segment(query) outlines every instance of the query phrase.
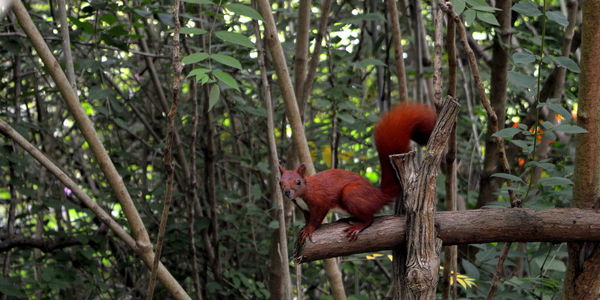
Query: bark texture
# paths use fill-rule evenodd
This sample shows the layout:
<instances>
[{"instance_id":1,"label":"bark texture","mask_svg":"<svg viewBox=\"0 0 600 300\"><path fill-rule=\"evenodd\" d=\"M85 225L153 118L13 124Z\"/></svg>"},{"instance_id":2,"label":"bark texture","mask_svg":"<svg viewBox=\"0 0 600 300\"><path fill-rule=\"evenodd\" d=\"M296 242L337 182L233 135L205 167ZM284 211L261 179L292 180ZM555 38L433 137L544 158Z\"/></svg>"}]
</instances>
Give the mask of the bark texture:
<instances>
[{"instance_id":1,"label":"bark texture","mask_svg":"<svg viewBox=\"0 0 600 300\"><path fill-rule=\"evenodd\" d=\"M573 195L573 206L580 208L587 208L598 207L600 199L600 116L598 112L600 108L600 0L588 0L582 2L582 11L583 15L582 26L581 64L582 71L580 75L578 116L577 124L588 131L588 133L576 135L576 152ZM600 250L597 243L568 243L568 253L569 253L563 293L563 299L576 299L580 300L597 299L600 288Z\"/></svg>"},{"instance_id":2,"label":"bark texture","mask_svg":"<svg viewBox=\"0 0 600 300\"><path fill-rule=\"evenodd\" d=\"M566 209L552 209L538 211L526 208L478 209L463 211L452 211L436 212L435 217L435 224L438 229L438 237L442 240L444 245L452 245L497 242L540 242L587 241L600 242L600 210L570 208ZM312 234L312 241L307 241L302 252L295 259L300 262L306 262L329 257L343 256L358 253L388 250L404 243L406 235L406 216L384 216L376 218L373 224L360 233L357 240L350 242L346 239L343 231L349 224L344 220L322 225Z\"/></svg>"}]
</instances>

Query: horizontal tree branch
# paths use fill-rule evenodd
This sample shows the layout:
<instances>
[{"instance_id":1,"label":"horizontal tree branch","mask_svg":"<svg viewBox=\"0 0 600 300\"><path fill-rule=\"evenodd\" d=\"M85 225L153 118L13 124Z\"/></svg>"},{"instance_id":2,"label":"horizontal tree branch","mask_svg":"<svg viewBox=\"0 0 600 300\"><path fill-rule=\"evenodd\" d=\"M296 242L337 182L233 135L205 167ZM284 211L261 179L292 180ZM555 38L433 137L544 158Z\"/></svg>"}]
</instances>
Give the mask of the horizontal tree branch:
<instances>
[{"instance_id":1,"label":"horizontal tree branch","mask_svg":"<svg viewBox=\"0 0 600 300\"><path fill-rule=\"evenodd\" d=\"M468 244L496 242L549 242L600 241L600 210L590 210L570 208L551 209L538 211L526 208L481 209L462 211L453 211L437 212L435 216L435 222L439 237L445 245ZM303 248L295 258L298 263L307 262L315 260L366 252L389 250L405 242L406 217L388 216L376 218L371 226L360 233L357 240L350 242L346 239L343 230L349 225L343 220L333 223L321 225L312 235L312 240L307 240Z\"/></svg>"},{"instance_id":2,"label":"horizontal tree branch","mask_svg":"<svg viewBox=\"0 0 600 300\"><path fill-rule=\"evenodd\" d=\"M44 252L51 252L55 250L73 246L77 245L81 245L81 241L74 238L44 238L22 237L15 237L10 239L4 240L0 242L0 252L4 252L16 247L21 248L37 248Z\"/></svg>"}]
</instances>

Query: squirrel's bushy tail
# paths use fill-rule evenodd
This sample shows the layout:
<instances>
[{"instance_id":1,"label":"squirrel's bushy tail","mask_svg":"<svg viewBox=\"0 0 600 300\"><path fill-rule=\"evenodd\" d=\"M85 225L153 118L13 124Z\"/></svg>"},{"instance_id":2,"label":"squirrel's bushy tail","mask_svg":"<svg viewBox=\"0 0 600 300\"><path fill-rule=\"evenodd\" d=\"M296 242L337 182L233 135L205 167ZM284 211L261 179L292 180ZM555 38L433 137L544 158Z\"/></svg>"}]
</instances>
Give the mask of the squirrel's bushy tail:
<instances>
[{"instance_id":1,"label":"squirrel's bushy tail","mask_svg":"<svg viewBox=\"0 0 600 300\"><path fill-rule=\"evenodd\" d=\"M381 189L386 196L395 197L400 193L400 187L391 163L389 159L389 155L410 152L410 139L422 145L426 144L435 126L437 114L434 108L428 105L411 102L404 102L397 105L384 114L376 126L374 132L376 148L378 152L381 166L382 177L381 184Z\"/></svg>"}]
</instances>

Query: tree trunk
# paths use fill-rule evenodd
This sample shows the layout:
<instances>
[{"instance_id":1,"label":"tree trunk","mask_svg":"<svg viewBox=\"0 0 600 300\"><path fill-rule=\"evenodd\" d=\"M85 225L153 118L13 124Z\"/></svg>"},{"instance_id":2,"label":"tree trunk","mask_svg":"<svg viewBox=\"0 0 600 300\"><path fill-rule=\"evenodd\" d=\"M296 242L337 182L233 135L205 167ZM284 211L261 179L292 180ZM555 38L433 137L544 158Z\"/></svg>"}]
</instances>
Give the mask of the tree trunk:
<instances>
[{"instance_id":1,"label":"tree trunk","mask_svg":"<svg viewBox=\"0 0 600 300\"><path fill-rule=\"evenodd\" d=\"M508 50L505 48L510 46L511 12L512 0L498 0L495 7L501 10L496 15L501 26L499 32L500 36L494 39L493 48L493 55L491 63L491 83L490 100L498 119L498 127L494 130L500 130L504 128L504 124L507 96ZM497 200L497 192L499 187L503 181L499 178L495 177L491 177L491 175L500 171L500 163L499 148L496 139L491 136L494 132L490 121L487 128L485 147L486 150L484 159L483 170L480 181L480 189L477 203L477 207L481 207L489 203Z\"/></svg>"},{"instance_id":2,"label":"tree trunk","mask_svg":"<svg viewBox=\"0 0 600 300\"><path fill-rule=\"evenodd\" d=\"M581 65L582 71L579 78L579 103L577 125L584 128L589 132L576 136L576 151L573 196L573 207L588 208L597 207L600 203L600 164L598 160L600 156L600 116L598 112L600 108L600 0L588 0L582 2L583 19L582 24ZM568 260L563 292L563 299L597 299L600 288L600 250L597 243L568 243Z\"/></svg>"}]
</instances>

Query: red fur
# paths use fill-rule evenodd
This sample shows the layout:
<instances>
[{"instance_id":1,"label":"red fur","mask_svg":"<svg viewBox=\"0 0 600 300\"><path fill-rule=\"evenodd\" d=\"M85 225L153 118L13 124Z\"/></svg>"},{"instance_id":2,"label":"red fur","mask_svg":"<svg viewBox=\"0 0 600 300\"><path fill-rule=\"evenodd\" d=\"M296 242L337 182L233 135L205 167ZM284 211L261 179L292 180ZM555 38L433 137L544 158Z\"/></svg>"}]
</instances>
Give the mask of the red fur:
<instances>
[{"instance_id":1,"label":"red fur","mask_svg":"<svg viewBox=\"0 0 600 300\"><path fill-rule=\"evenodd\" d=\"M410 151L410 138L422 145L426 144L433 129L436 121L436 114L434 109L427 105L412 103L403 103L396 106L383 116L375 128L375 143L379 156L382 172L381 189L372 186L366 179L359 175L342 169L330 169L311 176L304 177L305 166L301 165L295 170L286 170L280 166L281 178L280 183L285 195L292 200L302 209L307 225L301 230L300 237L301 241L310 238L311 234L321 223L328 211L332 209L343 209L356 218L345 231L350 241L357 238L358 234L372 223L374 214L391 201L402 191L388 157L392 154L405 153ZM295 198L300 198L308 205L308 210L304 209L296 202Z\"/></svg>"}]
</instances>

